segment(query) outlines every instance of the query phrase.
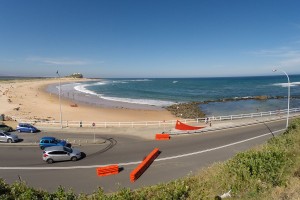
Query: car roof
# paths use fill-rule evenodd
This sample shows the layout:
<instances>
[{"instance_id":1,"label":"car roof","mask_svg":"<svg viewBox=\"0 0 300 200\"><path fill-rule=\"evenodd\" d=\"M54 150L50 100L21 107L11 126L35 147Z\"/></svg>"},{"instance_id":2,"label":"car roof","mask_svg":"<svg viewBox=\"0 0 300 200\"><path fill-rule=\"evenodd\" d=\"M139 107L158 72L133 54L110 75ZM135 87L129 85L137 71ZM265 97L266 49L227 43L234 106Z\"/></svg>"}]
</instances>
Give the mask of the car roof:
<instances>
[{"instance_id":1,"label":"car roof","mask_svg":"<svg viewBox=\"0 0 300 200\"><path fill-rule=\"evenodd\" d=\"M32 124L26 123L19 123L19 125L30 125Z\"/></svg>"},{"instance_id":2,"label":"car roof","mask_svg":"<svg viewBox=\"0 0 300 200\"><path fill-rule=\"evenodd\" d=\"M48 137L42 137L41 140L48 139L57 139L54 137L50 137L46 136Z\"/></svg>"},{"instance_id":3,"label":"car roof","mask_svg":"<svg viewBox=\"0 0 300 200\"><path fill-rule=\"evenodd\" d=\"M52 147L47 147L43 150L48 151L60 151L65 149L65 147L63 146L50 146Z\"/></svg>"}]
</instances>

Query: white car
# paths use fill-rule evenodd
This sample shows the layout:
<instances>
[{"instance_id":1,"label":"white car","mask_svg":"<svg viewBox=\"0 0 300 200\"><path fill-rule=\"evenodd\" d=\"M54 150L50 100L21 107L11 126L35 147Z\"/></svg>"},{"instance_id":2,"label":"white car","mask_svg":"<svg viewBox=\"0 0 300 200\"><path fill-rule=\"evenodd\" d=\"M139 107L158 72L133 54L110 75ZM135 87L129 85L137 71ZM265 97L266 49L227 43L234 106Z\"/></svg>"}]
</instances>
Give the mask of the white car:
<instances>
[{"instance_id":1,"label":"white car","mask_svg":"<svg viewBox=\"0 0 300 200\"><path fill-rule=\"evenodd\" d=\"M13 142L17 142L19 139L17 135L6 132L0 132L0 141L3 142L11 143Z\"/></svg>"},{"instance_id":2,"label":"white car","mask_svg":"<svg viewBox=\"0 0 300 200\"><path fill-rule=\"evenodd\" d=\"M60 161L66 161L70 160L72 161L76 161L82 157L81 151L77 149L70 148L65 146L52 146L44 149L42 158L43 158L44 162L45 160L48 164L52 164L53 162Z\"/></svg>"}]
</instances>

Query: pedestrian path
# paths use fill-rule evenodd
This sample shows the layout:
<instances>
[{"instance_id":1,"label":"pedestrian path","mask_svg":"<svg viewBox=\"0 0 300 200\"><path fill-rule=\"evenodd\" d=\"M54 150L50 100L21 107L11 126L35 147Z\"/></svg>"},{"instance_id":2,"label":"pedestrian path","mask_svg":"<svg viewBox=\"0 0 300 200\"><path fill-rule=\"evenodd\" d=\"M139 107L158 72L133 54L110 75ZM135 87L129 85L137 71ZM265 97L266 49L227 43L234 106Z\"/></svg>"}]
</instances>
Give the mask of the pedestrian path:
<instances>
[{"instance_id":1,"label":"pedestrian path","mask_svg":"<svg viewBox=\"0 0 300 200\"><path fill-rule=\"evenodd\" d=\"M171 134L175 135L187 133L197 133L213 131L240 127L258 124L266 122L282 120L286 120L286 116L266 116L268 117L263 117L247 118L230 120L216 121L212 121L207 123L205 128L194 131L180 131L173 129L171 130ZM291 115L290 116L290 120L295 117L299 117L300 115L300 114L293 114ZM199 124L195 123L190 125L199 126Z\"/></svg>"}]
</instances>

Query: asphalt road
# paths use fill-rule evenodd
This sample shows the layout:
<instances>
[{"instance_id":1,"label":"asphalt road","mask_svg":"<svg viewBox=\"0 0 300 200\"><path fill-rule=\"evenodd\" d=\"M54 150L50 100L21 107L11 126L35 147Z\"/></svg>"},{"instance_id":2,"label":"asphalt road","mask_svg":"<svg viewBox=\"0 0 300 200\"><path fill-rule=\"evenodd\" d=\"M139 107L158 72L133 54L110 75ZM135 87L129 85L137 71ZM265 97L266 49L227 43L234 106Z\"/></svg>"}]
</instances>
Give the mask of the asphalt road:
<instances>
[{"instance_id":1,"label":"asphalt road","mask_svg":"<svg viewBox=\"0 0 300 200\"><path fill-rule=\"evenodd\" d=\"M17 144L12 146L0 145L0 175L7 183L11 183L20 179L26 181L29 186L44 189L51 192L55 191L60 184L67 189L72 188L77 193L91 193L99 187L103 187L105 192L112 192L124 187L128 187L133 189L176 179L196 172L200 169L213 163L229 159L237 153L262 143L283 131L277 131L285 128L285 121L284 121L271 122L250 126L205 133L188 135L174 136L169 141L162 141L148 140L117 135L102 134L97 136L104 140L104 143L84 145L76 147L86 154L86 157L76 162L61 162L50 165L46 163L42 160L42 152L37 145L25 146L21 146ZM136 182L131 183L129 177L130 173L146 155L147 156L156 146L161 152L158 157L141 177ZM123 169L119 174L103 177L98 177L96 173L96 167L110 164L117 164ZM82 137L79 133L78 138Z\"/></svg>"}]
</instances>

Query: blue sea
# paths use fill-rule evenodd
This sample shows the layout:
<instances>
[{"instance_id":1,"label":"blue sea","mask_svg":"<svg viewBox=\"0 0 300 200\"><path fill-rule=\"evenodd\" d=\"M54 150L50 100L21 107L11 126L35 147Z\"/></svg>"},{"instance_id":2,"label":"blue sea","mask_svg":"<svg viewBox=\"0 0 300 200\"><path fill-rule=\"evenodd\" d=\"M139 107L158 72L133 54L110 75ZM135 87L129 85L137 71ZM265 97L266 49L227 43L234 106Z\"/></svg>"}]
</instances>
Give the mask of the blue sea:
<instances>
[{"instance_id":1,"label":"blue sea","mask_svg":"<svg viewBox=\"0 0 300 200\"><path fill-rule=\"evenodd\" d=\"M213 102L206 104L202 104L198 107L208 115L215 115L213 116L269 111L287 108L287 98L288 90L287 77L283 75L281 76L236 77L206 78L151 78L105 79L97 80L89 82L79 83L74 84L74 89L78 92L87 94L87 96L96 96L101 99L118 102L123 102L144 105L149 105L163 107L177 103L192 102L203 102L203 101L241 98L249 100L222 102ZM293 108L300 107L300 75L290 75L291 96L290 107ZM257 100L251 100L251 97L263 95L273 97L278 96L286 98L281 99Z\"/></svg>"}]
</instances>

